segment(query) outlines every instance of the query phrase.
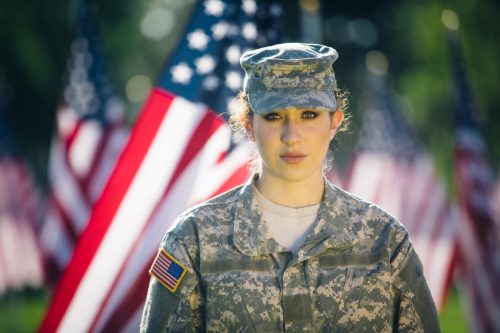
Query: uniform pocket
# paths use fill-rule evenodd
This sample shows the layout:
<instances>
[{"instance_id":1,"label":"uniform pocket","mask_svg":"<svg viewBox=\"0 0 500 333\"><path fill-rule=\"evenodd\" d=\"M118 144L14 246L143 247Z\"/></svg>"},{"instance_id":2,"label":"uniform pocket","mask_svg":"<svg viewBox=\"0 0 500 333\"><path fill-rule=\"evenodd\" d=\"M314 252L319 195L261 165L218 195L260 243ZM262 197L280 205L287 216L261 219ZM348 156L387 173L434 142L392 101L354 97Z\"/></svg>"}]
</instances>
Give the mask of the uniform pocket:
<instances>
[{"instance_id":1,"label":"uniform pocket","mask_svg":"<svg viewBox=\"0 0 500 333\"><path fill-rule=\"evenodd\" d=\"M277 277L271 272L263 270L243 270L241 266L237 271L214 271L204 276L206 291L206 297L207 331L228 332L248 332L279 331L280 320L282 313L280 301L280 292Z\"/></svg>"},{"instance_id":2,"label":"uniform pocket","mask_svg":"<svg viewBox=\"0 0 500 333\"><path fill-rule=\"evenodd\" d=\"M350 280L350 272L345 266L325 265L320 262L319 266L312 265L309 278L313 304L315 326L322 332L328 332L332 330L337 320L338 314L346 287L346 283Z\"/></svg>"},{"instance_id":3,"label":"uniform pocket","mask_svg":"<svg viewBox=\"0 0 500 333\"><path fill-rule=\"evenodd\" d=\"M342 308L339 314L338 326L344 328L348 331L365 332L390 332L392 325L392 318L391 313L393 309L391 291L390 273L386 266L381 263L357 267L350 267L349 279L346 283L346 289L342 301Z\"/></svg>"}]
</instances>

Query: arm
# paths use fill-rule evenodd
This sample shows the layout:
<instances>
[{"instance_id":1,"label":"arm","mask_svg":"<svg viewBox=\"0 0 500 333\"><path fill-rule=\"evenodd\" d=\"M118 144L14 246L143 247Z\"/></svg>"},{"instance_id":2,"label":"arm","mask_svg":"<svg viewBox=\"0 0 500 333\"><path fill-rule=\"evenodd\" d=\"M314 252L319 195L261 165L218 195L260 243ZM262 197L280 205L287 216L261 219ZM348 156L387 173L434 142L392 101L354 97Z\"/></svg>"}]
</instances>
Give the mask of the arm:
<instances>
[{"instance_id":1,"label":"arm","mask_svg":"<svg viewBox=\"0 0 500 333\"><path fill-rule=\"evenodd\" d=\"M179 240L172 234L167 234L162 244L162 248L182 265L186 271L176 288L171 288L167 285L159 278L152 275L140 326L140 332L194 332L200 330L201 320L201 302L199 286L197 275L194 271L192 261L183 242Z\"/></svg>"},{"instance_id":2,"label":"arm","mask_svg":"<svg viewBox=\"0 0 500 333\"><path fill-rule=\"evenodd\" d=\"M440 332L438 314L423 273L423 268L420 260L418 256L406 235L394 254L391 263L393 270L392 279L393 279L395 302L394 329L398 332Z\"/></svg>"}]
</instances>

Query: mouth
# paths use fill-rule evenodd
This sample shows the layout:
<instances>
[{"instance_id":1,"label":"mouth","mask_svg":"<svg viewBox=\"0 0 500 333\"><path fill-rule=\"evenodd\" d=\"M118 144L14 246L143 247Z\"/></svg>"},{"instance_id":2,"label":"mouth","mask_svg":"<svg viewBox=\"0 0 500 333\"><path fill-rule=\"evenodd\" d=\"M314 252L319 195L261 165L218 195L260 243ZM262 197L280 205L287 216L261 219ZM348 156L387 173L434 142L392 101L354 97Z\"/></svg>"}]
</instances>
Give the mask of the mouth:
<instances>
[{"instance_id":1,"label":"mouth","mask_svg":"<svg viewBox=\"0 0 500 333\"><path fill-rule=\"evenodd\" d=\"M288 153L281 154L280 157L283 161L289 164L298 164L304 160L305 159L307 155L303 154L304 153L292 152L286 152Z\"/></svg>"}]
</instances>

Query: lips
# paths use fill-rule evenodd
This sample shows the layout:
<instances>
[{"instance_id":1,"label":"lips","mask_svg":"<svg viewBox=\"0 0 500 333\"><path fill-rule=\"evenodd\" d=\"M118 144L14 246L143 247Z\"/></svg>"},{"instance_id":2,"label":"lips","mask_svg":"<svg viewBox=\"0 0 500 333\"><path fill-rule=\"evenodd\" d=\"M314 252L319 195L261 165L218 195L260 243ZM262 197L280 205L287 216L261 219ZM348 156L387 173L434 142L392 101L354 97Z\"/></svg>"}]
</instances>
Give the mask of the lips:
<instances>
[{"instance_id":1,"label":"lips","mask_svg":"<svg viewBox=\"0 0 500 333\"><path fill-rule=\"evenodd\" d=\"M306 157L307 155L304 154L299 152L287 152L280 155L280 156L282 160L289 164L298 164L303 161Z\"/></svg>"}]
</instances>

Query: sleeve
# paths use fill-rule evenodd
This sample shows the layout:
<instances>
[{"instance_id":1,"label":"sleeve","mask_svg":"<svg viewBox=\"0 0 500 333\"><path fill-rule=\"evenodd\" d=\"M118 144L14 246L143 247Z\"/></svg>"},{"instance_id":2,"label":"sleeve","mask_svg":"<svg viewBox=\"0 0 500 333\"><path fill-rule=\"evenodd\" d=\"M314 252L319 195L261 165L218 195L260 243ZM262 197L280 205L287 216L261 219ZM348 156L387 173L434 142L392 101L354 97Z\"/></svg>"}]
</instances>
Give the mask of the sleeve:
<instances>
[{"instance_id":1,"label":"sleeve","mask_svg":"<svg viewBox=\"0 0 500 333\"><path fill-rule=\"evenodd\" d=\"M440 332L439 320L436 308L423 273L423 266L416 252L410 242L407 233L403 240L400 244L392 257L391 263L393 270L392 277L394 289L395 305L394 327L396 332Z\"/></svg>"},{"instance_id":2,"label":"sleeve","mask_svg":"<svg viewBox=\"0 0 500 333\"><path fill-rule=\"evenodd\" d=\"M185 244L173 234L167 234L164 239L150 270L151 278L141 321L140 332L198 332L201 327L201 295L198 276L193 268L193 262Z\"/></svg>"}]
</instances>

